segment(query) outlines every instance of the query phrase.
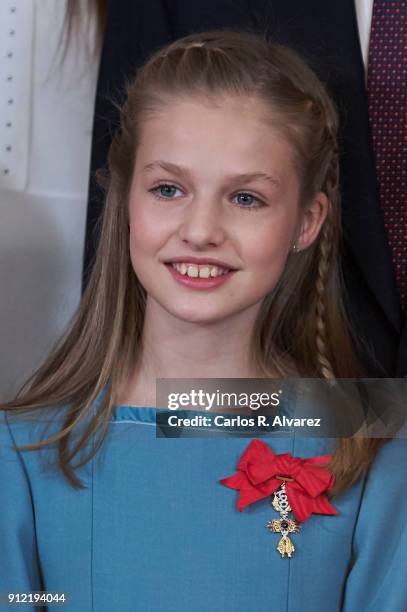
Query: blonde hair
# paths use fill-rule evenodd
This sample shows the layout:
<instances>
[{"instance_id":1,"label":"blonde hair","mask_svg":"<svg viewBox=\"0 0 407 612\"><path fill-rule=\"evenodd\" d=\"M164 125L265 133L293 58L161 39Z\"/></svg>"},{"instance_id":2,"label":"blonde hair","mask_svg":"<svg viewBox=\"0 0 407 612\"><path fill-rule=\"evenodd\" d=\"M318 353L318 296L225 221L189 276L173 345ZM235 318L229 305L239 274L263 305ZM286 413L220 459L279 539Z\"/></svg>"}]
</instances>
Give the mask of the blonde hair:
<instances>
[{"instance_id":1,"label":"blonde hair","mask_svg":"<svg viewBox=\"0 0 407 612\"><path fill-rule=\"evenodd\" d=\"M168 96L212 96L227 94L259 97L270 109L270 118L291 142L301 187L300 202L304 207L314 193L321 191L327 195L330 203L327 217L319 236L310 248L289 256L285 270L275 289L264 300L253 331L252 357L260 372L267 376L273 370L285 375L349 378L362 375L356 360L342 301L339 265L340 225L339 170L337 136L338 120L335 108L325 88L312 71L295 52L251 33L224 31L213 31L188 36L171 44L154 54L138 72L127 88L127 99L121 110L120 128L115 134L109 151L107 175L103 177L107 192L99 243L93 268L80 306L68 330L43 365L28 382L16 399L7 405L7 409L68 405L62 430L47 439L24 449L35 449L54 442L58 443L60 465L71 485L81 487L74 470L88 461L102 444L108 428L120 384L130 373L140 355L146 293L134 274L129 257L128 198L141 127L145 116L164 106ZM330 467L336 475L336 494L352 484L367 470L383 440L347 439L340 440ZM70 446L72 432L90 411L94 401L104 388L106 392L97 412L89 421L78 439ZM94 436L94 446L85 453L74 469L72 461Z\"/></svg>"}]
</instances>

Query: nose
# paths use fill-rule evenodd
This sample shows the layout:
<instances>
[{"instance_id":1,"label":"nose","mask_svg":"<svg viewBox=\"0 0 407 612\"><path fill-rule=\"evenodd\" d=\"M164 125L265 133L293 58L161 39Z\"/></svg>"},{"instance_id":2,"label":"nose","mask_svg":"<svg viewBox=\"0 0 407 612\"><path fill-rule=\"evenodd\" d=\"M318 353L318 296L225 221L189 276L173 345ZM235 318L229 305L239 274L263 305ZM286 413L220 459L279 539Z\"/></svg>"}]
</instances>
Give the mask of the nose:
<instances>
[{"instance_id":1,"label":"nose","mask_svg":"<svg viewBox=\"0 0 407 612\"><path fill-rule=\"evenodd\" d=\"M225 240L225 233L222 220L222 214L219 208L217 200L207 197L196 197L190 203L186 209L179 229L179 235L182 241L187 243L196 248L201 248L218 246Z\"/></svg>"}]
</instances>

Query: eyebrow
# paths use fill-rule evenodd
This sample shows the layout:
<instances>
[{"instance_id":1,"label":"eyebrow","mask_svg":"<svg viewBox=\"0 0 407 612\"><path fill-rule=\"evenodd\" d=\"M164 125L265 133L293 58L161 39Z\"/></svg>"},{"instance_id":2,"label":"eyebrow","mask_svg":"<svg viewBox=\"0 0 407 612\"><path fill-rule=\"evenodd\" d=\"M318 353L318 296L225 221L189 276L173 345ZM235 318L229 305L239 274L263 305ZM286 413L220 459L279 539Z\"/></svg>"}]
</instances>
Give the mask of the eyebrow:
<instances>
[{"instance_id":1,"label":"eyebrow","mask_svg":"<svg viewBox=\"0 0 407 612\"><path fill-rule=\"evenodd\" d=\"M251 173L242 173L228 176L227 179L233 181L249 182L257 180L264 180L269 182L276 186L280 186L280 182L276 177L260 172L255 172ZM191 175L191 172L186 168L173 163L161 160L157 160L144 166L143 170L151 171L157 168L161 168L168 172L180 175Z\"/></svg>"}]
</instances>

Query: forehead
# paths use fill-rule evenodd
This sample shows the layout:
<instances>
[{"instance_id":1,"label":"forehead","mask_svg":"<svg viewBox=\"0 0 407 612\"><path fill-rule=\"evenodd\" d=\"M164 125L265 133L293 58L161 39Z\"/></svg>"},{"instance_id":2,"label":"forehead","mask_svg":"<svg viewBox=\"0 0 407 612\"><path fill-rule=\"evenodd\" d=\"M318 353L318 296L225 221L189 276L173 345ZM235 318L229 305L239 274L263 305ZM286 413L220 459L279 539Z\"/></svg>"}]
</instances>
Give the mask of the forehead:
<instances>
[{"instance_id":1,"label":"forehead","mask_svg":"<svg viewBox=\"0 0 407 612\"><path fill-rule=\"evenodd\" d=\"M256 98L226 95L217 97L193 96L168 99L156 110L145 117L142 123L136 158L136 168L141 167L157 159L161 159L184 166L195 166L197 170L208 170L227 173L234 171L248 172L252 171L267 172L272 167L275 172L284 173L291 165L292 152L290 144L278 126L278 122L264 102Z\"/></svg>"}]
</instances>

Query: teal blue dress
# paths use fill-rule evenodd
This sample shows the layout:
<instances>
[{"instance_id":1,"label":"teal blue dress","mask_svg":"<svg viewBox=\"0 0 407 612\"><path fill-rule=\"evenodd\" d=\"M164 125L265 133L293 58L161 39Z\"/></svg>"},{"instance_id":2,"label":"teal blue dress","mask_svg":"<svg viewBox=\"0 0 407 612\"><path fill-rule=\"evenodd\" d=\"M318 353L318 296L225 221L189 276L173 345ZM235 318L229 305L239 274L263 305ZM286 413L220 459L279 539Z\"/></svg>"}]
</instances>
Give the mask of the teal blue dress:
<instances>
[{"instance_id":1,"label":"teal blue dress","mask_svg":"<svg viewBox=\"0 0 407 612\"><path fill-rule=\"evenodd\" d=\"M0 445L0 592L3 598L0 610L13 610L3 602L6 592L44 591L67 594L65 605L49 604L47 609L68 612L211 612L218 609L228 612L405 612L407 608L407 488L406 483L407 441L395 439L381 449L368 475L334 501L338 516L313 515L293 537L297 549L291 559L281 557L275 549L279 538L264 527L270 519L278 516L267 498L253 504L240 513L237 509L237 492L220 484L219 480L236 472L236 463L251 440L247 438L156 438L154 408L117 406L104 444L91 461L77 471L86 488L74 490L55 466L56 450L52 447L30 452L16 452L14 446L37 441L43 434L39 420L15 420L1 412ZM303 458L327 453L333 450L333 439L290 437L264 438L276 453L288 452ZM26 604L23 609L41 610Z\"/></svg>"}]
</instances>

